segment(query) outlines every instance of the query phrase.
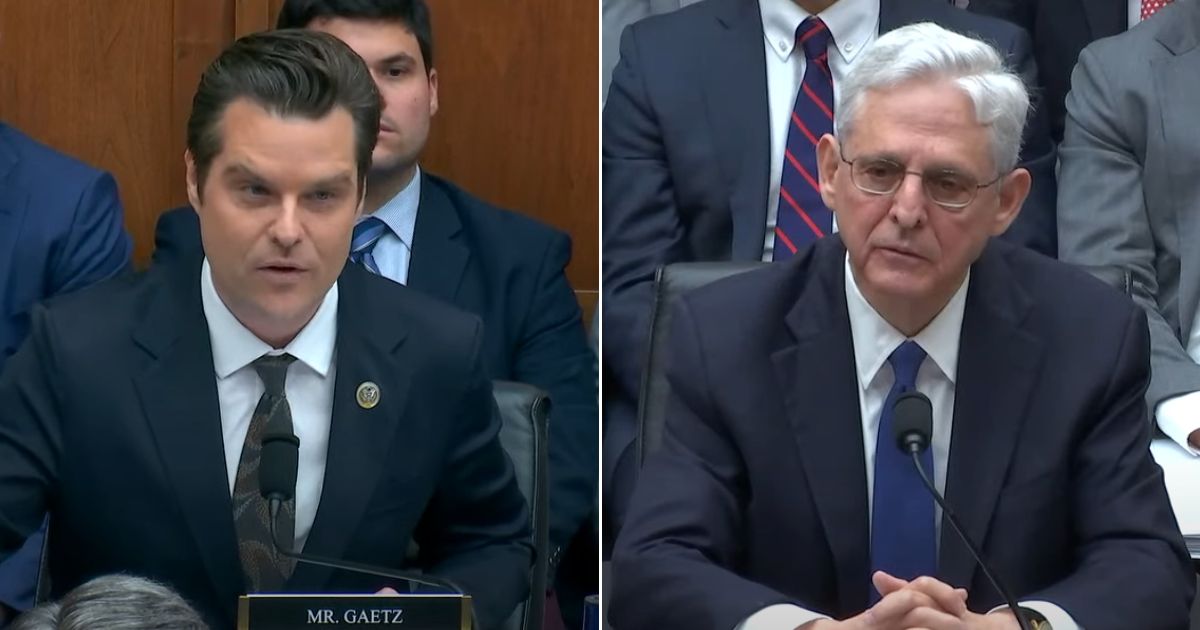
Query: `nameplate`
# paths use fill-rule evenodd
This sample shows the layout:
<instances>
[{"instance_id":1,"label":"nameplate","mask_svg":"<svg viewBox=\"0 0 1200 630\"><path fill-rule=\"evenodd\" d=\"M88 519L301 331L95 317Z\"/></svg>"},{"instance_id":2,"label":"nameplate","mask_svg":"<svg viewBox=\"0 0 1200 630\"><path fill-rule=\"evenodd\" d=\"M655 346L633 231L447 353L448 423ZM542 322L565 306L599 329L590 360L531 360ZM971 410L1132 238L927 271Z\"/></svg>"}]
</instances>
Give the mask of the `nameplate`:
<instances>
[{"instance_id":1,"label":"nameplate","mask_svg":"<svg viewBox=\"0 0 1200 630\"><path fill-rule=\"evenodd\" d=\"M262 595L256 594L239 597L238 630L295 630L299 628L319 628L346 627L359 630L471 630L471 601L469 596L442 594L352 595L289 594Z\"/></svg>"}]
</instances>

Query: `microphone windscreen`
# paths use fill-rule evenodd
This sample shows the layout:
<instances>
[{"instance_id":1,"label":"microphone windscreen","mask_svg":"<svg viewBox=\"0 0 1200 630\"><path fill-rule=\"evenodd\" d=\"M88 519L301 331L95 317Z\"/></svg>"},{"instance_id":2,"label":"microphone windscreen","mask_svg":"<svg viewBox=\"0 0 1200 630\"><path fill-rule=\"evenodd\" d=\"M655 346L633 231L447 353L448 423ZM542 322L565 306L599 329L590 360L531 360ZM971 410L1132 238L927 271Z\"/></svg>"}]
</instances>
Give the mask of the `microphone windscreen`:
<instances>
[{"instance_id":1,"label":"microphone windscreen","mask_svg":"<svg viewBox=\"0 0 1200 630\"><path fill-rule=\"evenodd\" d=\"M291 433L268 433L263 436L259 468L259 480L260 492L264 498L276 497L283 501L290 499L294 496L297 476L299 439Z\"/></svg>"},{"instance_id":2,"label":"microphone windscreen","mask_svg":"<svg viewBox=\"0 0 1200 630\"><path fill-rule=\"evenodd\" d=\"M922 393L915 391L910 391L899 396L893 405L893 428L897 446L905 452L909 452L908 441L914 437L919 439L923 448L929 444L932 432L932 406L930 400Z\"/></svg>"}]
</instances>

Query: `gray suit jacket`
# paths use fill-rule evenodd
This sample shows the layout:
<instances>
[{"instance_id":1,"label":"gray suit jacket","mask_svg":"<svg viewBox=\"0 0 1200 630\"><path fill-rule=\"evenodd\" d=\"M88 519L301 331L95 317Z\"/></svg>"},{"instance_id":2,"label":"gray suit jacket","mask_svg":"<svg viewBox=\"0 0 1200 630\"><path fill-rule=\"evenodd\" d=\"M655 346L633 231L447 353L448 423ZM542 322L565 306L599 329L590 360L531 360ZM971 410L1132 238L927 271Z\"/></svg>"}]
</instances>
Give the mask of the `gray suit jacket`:
<instances>
[{"instance_id":1,"label":"gray suit jacket","mask_svg":"<svg viewBox=\"0 0 1200 630\"><path fill-rule=\"evenodd\" d=\"M1185 351L1200 299L1200 154L1200 126L1196 125L1200 90L1200 0L1180 0L1150 20L1125 33L1095 42L1082 51L1066 102L1065 138L1061 150L1058 215L1060 257L1065 261L1087 265L1111 283L1123 283L1128 273L1127 289L1148 314L1151 335L1153 377L1146 397L1151 411L1166 398L1200 390L1200 368Z\"/></svg>"}]
</instances>

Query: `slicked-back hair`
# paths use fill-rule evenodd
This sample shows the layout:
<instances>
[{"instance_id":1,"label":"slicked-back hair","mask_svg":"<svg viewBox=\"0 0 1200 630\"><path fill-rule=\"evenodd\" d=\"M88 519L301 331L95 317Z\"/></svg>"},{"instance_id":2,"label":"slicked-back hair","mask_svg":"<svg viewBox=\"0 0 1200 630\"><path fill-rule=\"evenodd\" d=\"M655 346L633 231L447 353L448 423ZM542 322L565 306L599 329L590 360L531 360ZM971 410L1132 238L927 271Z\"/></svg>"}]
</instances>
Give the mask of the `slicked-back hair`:
<instances>
[{"instance_id":1,"label":"slicked-back hair","mask_svg":"<svg viewBox=\"0 0 1200 630\"><path fill-rule=\"evenodd\" d=\"M334 18L396 21L404 24L413 34L417 40L427 75L434 67L433 35L429 8L424 0L286 0L277 19L276 28L308 28L315 19Z\"/></svg>"},{"instance_id":2,"label":"slicked-back hair","mask_svg":"<svg viewBox=\"0 0 1200 630\"><path fill-rule=\"evenodd\" d=\"M321 119L336 108L346 109L353 119L356 164L360 192L371 163L371 156L377 139L382 101L365 63L345 44L333 36L315 31L291 29L251 34L234 41L203 73L193 101L187 129L187 145L195 164L198 190L202 191L211 163L223 146L222 118L227 106L239 99L246 99L279 117L299 117L311 120Z\"/></svg>"}]
</instances>

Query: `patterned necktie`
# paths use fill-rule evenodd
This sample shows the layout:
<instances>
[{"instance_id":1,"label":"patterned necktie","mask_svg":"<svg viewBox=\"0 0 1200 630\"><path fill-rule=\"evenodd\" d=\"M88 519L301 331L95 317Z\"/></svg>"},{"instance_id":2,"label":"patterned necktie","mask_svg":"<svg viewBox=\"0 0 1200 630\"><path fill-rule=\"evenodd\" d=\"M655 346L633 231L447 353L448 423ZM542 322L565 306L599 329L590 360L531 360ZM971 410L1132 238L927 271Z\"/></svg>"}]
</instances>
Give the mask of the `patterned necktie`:
<instances>
[{"instance_id":1,"label":"patterned necktie","mask_svg":"<svg viewBox=\"0 0 1200 630\"><path fill-rule=\"evenodd\" d=\"M249 593L280 591L291 573L295 563L277 552L270 536L270 519L267 502L260 494L258 475L263 434L268 429L293 432L291 415L285 392L285 384L288 367L296 358L285 353L277 356L264 355L252 363L264 385L265 390L253 413L240 457L233 493L234 521L238 539L239 555ZM280 511L277 527L279 540L286 542L294 540L295 502L294 498L284 503Z\"/></svg>"},{"instance_id":2,"label":"patterned necktie","mask_svg":"<svg viewBox=\"0 0 1200 630\"><path fill-rule=\"evenodd\" d=\"M934 575L936 567L935 519L934 500L928 492L908 455L898 450L894 435L892 406L902 393L914 390L918 370L927 353L915 342L910 340L900 345L888 359L893 369L895 381L885 400L879 423L874 461L874 480L871 537L871 572L883 571L907 581L922 575ZM932 449L928 449L920 456L927 474L933 475ZM881 598L872 585L870 589L872 605Z\"/></svg>"},{"instance_id":3,"label":"patterned necktie","mask_svg":"<svg viewBox=\"0 0 1200 630\"><path fill-rule=\"evenodd\" d=\"M791 115L780 182L780 196L778 206L772 260L784 260L793 256L798 250L831 232L832 216L820 196L816 152L817 141L825 134L833 132L833 86L827 51L834 40L829 30L820 18L810 17L799 25L796 35L797 45L803 48L806 60L806 67Z\"/></svg>"},{"instance_id":4,"label":"patterned necktie","mask_svg":"<svg viewBox=\"0 0 1200 630\"><path fill-rule=\"evenodd\" d=\"M350 260L355 263L364 265L370 272L378 275L380 271L373 256L373 249L378 242L387 232L389 228L380 218L369 216L361 221L354 227L350 253Z\"/></svg>"},{"instance_id":5,"label":"patterned necktie","mask_svg":"<svg viewBox=\"0 0 1200 630\"><path fill-rule=\"evenodd\" d=\"M1165 6L1171 4L1174 0L1141 0L1140 16L1140 20L1144 21L1152 16Z\"/></svg>"}]
</instances>

